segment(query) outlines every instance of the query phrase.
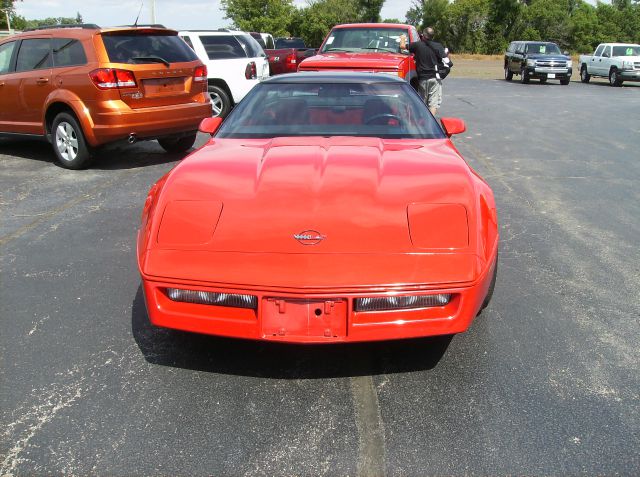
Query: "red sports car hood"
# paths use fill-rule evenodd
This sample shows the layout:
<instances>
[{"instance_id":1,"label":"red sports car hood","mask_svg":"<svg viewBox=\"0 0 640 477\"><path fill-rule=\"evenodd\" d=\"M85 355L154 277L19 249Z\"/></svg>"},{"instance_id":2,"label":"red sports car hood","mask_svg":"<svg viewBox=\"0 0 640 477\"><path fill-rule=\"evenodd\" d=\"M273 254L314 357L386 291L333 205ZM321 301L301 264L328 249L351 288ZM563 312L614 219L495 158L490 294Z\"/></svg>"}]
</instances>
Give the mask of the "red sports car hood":
<instances>
[{"instance_id":1,"label":"red sports car hood","mask_svg":"<svg viewBox=\"0 0 640 477\"><path fill-rule=\"evenodd\" d=\"M177 166L167 180L158 209L164 214L158 236L157 247L174 249L182 243L190 249L221 251L308 253L396 253L415 252L408 225L408 208L410 204L460 204L468 211L473 209L473 185L468 167L447 140L382 140L375 138L311 138L304 137L260 140L221 139L213 141ZM195 214L200 226L210 227L212 234L195 239L183 223L185 214ZM310 245L314 240L296 239L293 235L312 235L324 237L319 243ZM178 221L171 221L172 213Z\"/></svg>"},{"instance_id":2,"label":"red sports car hood","mask_svg":"<svg viewBox=\"0 0 640 477\"><path fill-rule=\"evenodd\" d=\"M383 70L391 70L398 69L401 64L407 57L406 55L390 53L358 53L337 52L329 53L319 54L304 60L300 66L300 70L335 70L340 69L376 71Z\"/></svg>"}]
</instances>

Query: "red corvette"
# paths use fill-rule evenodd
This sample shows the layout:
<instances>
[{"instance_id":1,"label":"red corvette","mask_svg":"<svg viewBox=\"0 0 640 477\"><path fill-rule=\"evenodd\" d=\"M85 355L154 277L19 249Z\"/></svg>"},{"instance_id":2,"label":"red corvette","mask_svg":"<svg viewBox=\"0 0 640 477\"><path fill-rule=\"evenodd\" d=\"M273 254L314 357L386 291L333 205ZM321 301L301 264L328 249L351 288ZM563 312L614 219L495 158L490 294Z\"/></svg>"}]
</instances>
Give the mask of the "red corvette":
<instances>
[{"instance_id":1,"label":"red corvette","mask_svg":"<svg viewBox=\"0 0 640 477\"><path fill-rule=\"evenodd\" d=\"M221 124L220 118L205 119L200 129L213 135L211 140L152 186L144 207L137 251L148 314L153 325L223 336L293 342L326 343L383 340L457 333L466 330L491 297L496 278L498 237L496 207L491 189L465 162L447 137L466 130L462 120L443 117L439 125L407 81L382 74L336 73L299 73L274 77L258 85Z\"/></svg>"}]
</instances>

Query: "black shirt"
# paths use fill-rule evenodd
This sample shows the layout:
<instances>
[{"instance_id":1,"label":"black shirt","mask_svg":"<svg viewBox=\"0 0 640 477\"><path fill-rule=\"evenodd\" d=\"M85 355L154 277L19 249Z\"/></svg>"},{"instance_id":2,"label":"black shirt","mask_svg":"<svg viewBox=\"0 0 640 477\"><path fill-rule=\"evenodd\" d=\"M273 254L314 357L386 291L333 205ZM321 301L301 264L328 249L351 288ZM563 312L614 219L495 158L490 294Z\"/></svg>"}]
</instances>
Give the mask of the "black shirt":
<instances>
[{"instance_id":1,"label":"black shirt","mask_svg":"<svg viewBox=\"0 0 640 477\"><path fill-rule=\"evenodd\" d=\"M417 72L419 79L426 79L435 78L436 76L438 64L440 63L442 58L446 56L443 45L438 42L431 40L421 40L409 44L408 49L415 57ZM428 42L431 47L431 49L427 44Z\"/></svg>"}]
</instances>

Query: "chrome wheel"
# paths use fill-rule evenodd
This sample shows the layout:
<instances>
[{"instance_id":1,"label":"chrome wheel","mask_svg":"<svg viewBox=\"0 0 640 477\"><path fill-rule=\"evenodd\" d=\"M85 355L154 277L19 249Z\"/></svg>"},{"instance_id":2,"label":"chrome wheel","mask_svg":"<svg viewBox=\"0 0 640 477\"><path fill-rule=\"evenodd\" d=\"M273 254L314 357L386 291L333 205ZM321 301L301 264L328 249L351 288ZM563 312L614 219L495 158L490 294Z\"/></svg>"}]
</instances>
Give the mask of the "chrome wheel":
<instances>
[{"instance_id":1,"label":"chrome wheel","mask_svg":"<svg viewBox=\"0 0 640 477\"><path fill-rule=\"evenodd\" d=\"M66 161L72 161L78 156L78 140L77 135L73 127L67 122L63 121L59 123L55 133L56 146L62 159Z\"/></svg>"},{"instance_id":2,"label":"chrome wheel","mask_svg":"<svg viewBox=\"0 0 640 477\"><path fill-rule=\"evenodd\" d=\"M222 113L224 107L224 103L222 97L218 93L214 92L209 92L211 102L212 112L212 116L217 117Z\"/></svg>"}]
</instances>

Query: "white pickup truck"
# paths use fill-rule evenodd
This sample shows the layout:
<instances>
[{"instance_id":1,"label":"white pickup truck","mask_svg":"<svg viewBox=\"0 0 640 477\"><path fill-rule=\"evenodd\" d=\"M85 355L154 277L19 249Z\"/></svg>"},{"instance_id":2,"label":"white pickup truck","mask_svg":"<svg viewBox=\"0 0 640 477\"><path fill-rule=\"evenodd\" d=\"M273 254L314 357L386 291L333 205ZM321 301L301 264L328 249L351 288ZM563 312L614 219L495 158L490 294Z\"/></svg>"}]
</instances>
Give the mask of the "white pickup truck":
<instances>
[{"instance_id":1,"label":"white pickup truck","mask_svg":"<svg viewBox=\"0 0 640 477\"><path fill-rule=\"evenodd\" d=\"M592 76L608 78L611 86L621 86L624 81L640 81L640 45L636 44L608 43L599 44L593 55L580 55L579 60L580 75L582 83L588 83Z\"/></svg>"}]
</instances>

